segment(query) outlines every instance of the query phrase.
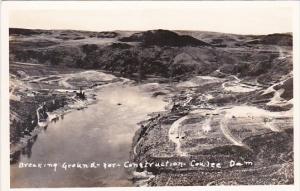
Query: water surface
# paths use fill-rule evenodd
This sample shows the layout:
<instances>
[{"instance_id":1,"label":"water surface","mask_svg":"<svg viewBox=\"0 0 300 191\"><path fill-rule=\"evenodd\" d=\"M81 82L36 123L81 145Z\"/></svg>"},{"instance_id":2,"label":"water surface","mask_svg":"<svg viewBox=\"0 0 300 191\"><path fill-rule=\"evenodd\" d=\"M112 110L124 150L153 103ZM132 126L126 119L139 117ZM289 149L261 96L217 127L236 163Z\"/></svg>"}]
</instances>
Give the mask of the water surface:
<instances>
[{"instance_id":1,"label":"water surface","mask_svg":"<svg viewBox=\"0 0 300 191\"><path fill-rule=\"evenodd\" d=\"M67 114L61 119L55 122L50 123L45 131L41 132L36 138L34 144L28 144L30 151L25 155L21 155L20 162L44 163L63 162L73 163L77 162L88 163L95 161L100 162L121 162L129 160L129 154L134 134L138 127L137 123L147 118L149 113L163 110L166 103L160 98L154 98L148 93L143 92L138 86L123 85L119 83L100 88L97 92L97 103L92 105L85 109L73 111ZM128 170L121 168L106 170L102 168L92 169L70 169L66 171L58 167L56 172L51 168L18 168L18 163L11 166L11 187L79 187L102 186L132 186Z\"/></svg>"}]
</instances>

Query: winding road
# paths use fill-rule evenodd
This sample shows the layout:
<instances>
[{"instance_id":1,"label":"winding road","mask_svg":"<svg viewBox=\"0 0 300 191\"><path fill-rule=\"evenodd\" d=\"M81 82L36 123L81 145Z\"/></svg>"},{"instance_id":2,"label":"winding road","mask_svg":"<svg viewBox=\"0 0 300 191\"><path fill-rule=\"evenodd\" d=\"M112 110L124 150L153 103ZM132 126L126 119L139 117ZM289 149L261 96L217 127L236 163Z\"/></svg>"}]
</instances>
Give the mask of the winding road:
<instances>
[{"instance_id":1,"label":"winding road","mask_svg":"<svg viewBox=\"0 0 300 191\"><path fill-rule=\"evenodd\" d=\"M180 156L187 156L187 153L182 151L181 148L181 141L180 141L182 137L181 137L179 128L182 122L189 118L187 117L189 116L184 116L175 121L171 126L169 130L169 131L168 135L170 140L175 143L176 147L176 154Z\"/></svg>"}]
</instances>

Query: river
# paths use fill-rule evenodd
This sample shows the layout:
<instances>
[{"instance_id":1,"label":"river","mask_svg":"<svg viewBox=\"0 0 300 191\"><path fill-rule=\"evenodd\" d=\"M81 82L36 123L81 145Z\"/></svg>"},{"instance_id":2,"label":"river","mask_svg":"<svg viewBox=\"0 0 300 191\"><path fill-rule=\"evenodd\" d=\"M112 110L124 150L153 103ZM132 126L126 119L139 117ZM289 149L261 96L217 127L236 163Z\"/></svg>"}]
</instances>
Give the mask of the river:
<instances>
[{"instance_id":1,"label":"river","mask_svg":"<svg viewBox=\"0 0 300 191\"><path fill-rule=\"evenodd\" d=\"M84 169L76 168L65 170L59 167L55 172L53 168L19 168L19 163L55 163L62 164L63 162L72 163L89 163L95 161L100 163L107 162L121 162L128 161L133 137L135 132L139 127L137 123L147 118L147 114L158 111L164 110L165 102L159 97L154 98L137 86L116 83L101 88L96 91L97 97L97 102L82 110L76 110L64 115L62 118L55 122L51 122L45 130L38 134L33 143L29 144L29 150L31 151L21 155L19 162L11 166L11 187L89 187L112 186L132 186L130 179L131 175L125 168L105 169L101 168L93 169Z\"/></svg>"}]
</instances>

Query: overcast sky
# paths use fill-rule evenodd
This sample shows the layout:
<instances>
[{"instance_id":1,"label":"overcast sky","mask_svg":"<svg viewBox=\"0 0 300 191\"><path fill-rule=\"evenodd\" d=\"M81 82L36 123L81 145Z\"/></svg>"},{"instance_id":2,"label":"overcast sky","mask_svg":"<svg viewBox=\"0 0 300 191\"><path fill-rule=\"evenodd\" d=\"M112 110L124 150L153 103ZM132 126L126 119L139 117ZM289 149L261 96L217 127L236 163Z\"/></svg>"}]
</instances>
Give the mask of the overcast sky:
<instances>
[{"instance_id":1,"label":"overcast sky","mask_svg":"<svg viewBox=\"0 0 300 191\"><path fill-rule=\"evenodd\" d=\"M58 8L49 6L37 9L20 7L10 11L9 18L9 23L10 27L44 29L69 29L98 31L121 30L148 30L152 29L189 30L211 31L242 34L265 34L283 32L292 32L292 23L293 9L289 6L275 6L273 2L263 6L252 4L247 4L233 5L217 3L215 6L198 3L199 4L166 3L158 4L156 3L144 4L136 2L130 2L121 4L112 3L108 4L97 4L91 7L85 6L81 9L70 6L63 6Z\"/></svg>"}]
</instances>

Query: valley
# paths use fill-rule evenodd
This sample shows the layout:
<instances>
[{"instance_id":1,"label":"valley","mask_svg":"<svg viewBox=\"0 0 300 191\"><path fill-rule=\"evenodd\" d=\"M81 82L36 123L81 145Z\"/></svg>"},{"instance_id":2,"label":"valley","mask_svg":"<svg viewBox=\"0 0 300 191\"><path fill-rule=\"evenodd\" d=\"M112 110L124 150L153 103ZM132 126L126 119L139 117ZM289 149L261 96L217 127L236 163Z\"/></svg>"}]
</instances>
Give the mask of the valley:
<instances>
[{"instance_id":1,"label":"valley","mask_svg":"<svg viewBox=\"0 0 300 191\"><path fill-rule=\"evenodd\" d=\"M294 183L293 132L293 85L292 34L242 35L196 31L170 31L166 30L136 31L116 31L98 32L63 30L39 30L10 28L10 102L11 182L14 187L26 187L32 185L36 187L99 186L160 186L219 185L264 185L277 184L288 185ZM110 173L100 171L92 172L74 170L70 176L61 171L53 181L43 180L39 175L48 171L28 171L15 167L19 161L78 160L85 162L96 158L106 160L128 160L133 163L148 163L179 162L189 164L193 161L212 164L222 164L220 168L205 167L205 165L167 166L160 167L148 166L144 168L136 167L128 171L123 170ZM75 154L77 149L81 149L89 147L84 156ZM66 178L66 183L62 185L56 183L59 178ZM27 183L20 180L28 174L32 174ZM41 153L45 153L45 158L41 157ZM36 178L40 181L33 184Z\"/></svg>"}]
</instances>

